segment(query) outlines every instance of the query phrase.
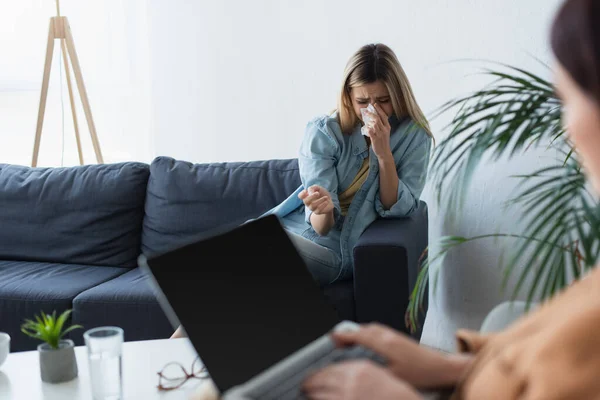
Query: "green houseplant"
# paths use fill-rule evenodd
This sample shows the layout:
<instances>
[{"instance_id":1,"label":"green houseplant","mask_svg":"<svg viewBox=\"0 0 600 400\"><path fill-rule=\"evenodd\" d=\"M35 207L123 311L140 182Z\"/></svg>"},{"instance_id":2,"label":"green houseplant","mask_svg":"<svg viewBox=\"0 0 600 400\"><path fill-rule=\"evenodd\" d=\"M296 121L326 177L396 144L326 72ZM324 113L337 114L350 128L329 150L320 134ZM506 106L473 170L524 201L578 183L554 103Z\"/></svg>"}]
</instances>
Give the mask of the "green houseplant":
<instances>
[{"instance_id":1,"label":"green houseplant","mask_svg":"<svg viewBox=\"0 0 600 400\"><path fill-rule=\"evenodd\" d=\"M405 316L407 325L413 331L418 328L418 316L428 288L430 265L442 261L449 251L467 242L493 237L512 238L511 247L505 250L499 263L504 272L503 290L509 279L518 270L518 278L512 294L513 299L524 290L527 294L527 302L549 298L595 265L600 252L600 217L598 204L588 190L575 150L565 134L561 119L562 106L551 82L523 69L501 64L494 64L494 68L483 71L492 80L489 85L464 97L458 98L443 105L436 116L452 112L453 118L447 127L449 134L435 149L431 163L431 176L440 206L444 203L451 215L458 215L475 169L486 158L497 159L523 153L535 146L546 146L553 149L559 156L554 163L536 171L526 171L515 178L520 180L516 195L508 201L507 206L516 208L525 223L524 232L494 232L474 237L448 236L440 238L435 254L426 252ZM433 275L433 292L435 295L437 275Z\"/></svg>"},{"instance_id":2,"label":"green houseplant","mask_svg":"<svg viewBox=\"0 0 600 400\"><path fill-rule=\"evenodd\" d=\"M44 382L55 383L68 381L73 379L77 376L78 372L74 351L74 344L72 340L63 338L66 334L75 329L81 328L81 325L72 325L66 328L66 323L70 315L72 310L67 310L57 317L56 310L51 314L47 314L43 312L31 319L25 320L21 327L21 331L28 336L44 342L38 346L40 362L40 369L41 377Z\"/></svg>"}]
</instances>

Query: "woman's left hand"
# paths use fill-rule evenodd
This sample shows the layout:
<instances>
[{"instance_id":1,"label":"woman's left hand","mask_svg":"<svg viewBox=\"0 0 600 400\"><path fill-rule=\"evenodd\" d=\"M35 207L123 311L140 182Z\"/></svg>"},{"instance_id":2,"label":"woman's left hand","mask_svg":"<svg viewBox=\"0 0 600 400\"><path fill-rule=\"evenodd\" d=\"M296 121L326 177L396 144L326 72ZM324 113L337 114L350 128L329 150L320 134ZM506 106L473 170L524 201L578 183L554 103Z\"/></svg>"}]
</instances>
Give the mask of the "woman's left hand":
<instances>
[{"instance_id":1,"label":"woman's left hand","mask_svg":"<svg viewBox=\"0 0 600 400\"><path fill-rule=\"evenodd\" d=\"M390 399L421 400L421 396L407 384L396 378L388 370L369 361L361 360L337 363L323 369L308 378L303 385L303 391L307 398L313 400L349 400L374 398L384 400Z\"/></svg>"},{"instance_id":2,"label":"woman's left hand","mask_svg":"<svg viewBox=\"0 0 600 400\"><path fill-rule=\"evenodd\" d=\"M375 103L374 106L377 112L378 113L370 113L368 110L369 115L374 122L371 126L367 126L367 132L371 140L371 144L374 152L379 159L391 156L390 139L391 127L388 120L388 116L379 104Z\"/></svg>"}]
</instances>

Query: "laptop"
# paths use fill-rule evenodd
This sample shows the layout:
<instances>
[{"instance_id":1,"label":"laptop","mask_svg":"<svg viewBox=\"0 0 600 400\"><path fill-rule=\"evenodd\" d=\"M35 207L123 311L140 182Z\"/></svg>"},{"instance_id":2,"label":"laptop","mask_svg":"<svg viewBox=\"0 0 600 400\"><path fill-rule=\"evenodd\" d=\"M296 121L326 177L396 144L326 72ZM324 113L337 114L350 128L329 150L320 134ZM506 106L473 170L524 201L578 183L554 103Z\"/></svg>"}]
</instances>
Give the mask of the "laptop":
<instances>
[{"instance_id":1,"label":"laptop","mask_svg":"<svg viewBox=\"0 0 600 400\"><path fill-rule=\"evenodd\" d=\"M333 307L329 304L276 216L270 215L249 222L225 233L198 241L151 258L140 255L138 262L140 267L150 278L160 304L174 329L181 324L223 399L302 399L301 384L308 374L333 362L358 358L368 358L380 363L385 361L362 347L338 349L328 335L334 330L356 330L359 326L355 322L341 320Z\"/></svg>"}]
</instances>

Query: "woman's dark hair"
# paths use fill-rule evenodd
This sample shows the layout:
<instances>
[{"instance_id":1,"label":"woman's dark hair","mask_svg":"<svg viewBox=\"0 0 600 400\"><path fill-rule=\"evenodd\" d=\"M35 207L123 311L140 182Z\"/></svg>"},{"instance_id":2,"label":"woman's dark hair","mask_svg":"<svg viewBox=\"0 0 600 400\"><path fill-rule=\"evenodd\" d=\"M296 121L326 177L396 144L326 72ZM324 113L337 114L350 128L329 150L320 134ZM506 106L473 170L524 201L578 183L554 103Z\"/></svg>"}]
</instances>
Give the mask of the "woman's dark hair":
<instances>
[{"instance_id":1,"label":"woman's dark hair","mask_svg":"<svg viewBox=\"0 0 600 400\"><path fill-rule=\"evenodd\" d=\"M556 58L582 90L592 96L596 101L600 102L600 0L567 0L560 8L555 18L551 32L551 45Z\"/></svg>"}]
</instances>

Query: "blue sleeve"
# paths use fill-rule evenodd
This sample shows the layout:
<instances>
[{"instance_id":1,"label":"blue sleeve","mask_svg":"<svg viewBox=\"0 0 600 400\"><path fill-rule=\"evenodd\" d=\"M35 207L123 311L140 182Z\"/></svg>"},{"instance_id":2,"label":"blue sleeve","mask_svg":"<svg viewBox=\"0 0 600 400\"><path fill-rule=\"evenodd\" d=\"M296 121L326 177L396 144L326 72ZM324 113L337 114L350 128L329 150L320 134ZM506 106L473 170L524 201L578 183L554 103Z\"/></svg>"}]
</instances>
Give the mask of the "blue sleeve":
<instances>
[{"instance_id":1,"label":"blue sleeve","mask_svg":"<svg viewBox=\"0 0 600 400\"><path fill-rule=\"evenodd\" d=\"M327 127L318 120L310 122L307 126L304 138L300 149L299 160L299 168L302 184L304 188L308 188L313 185L318 185L325 188L330 192L335 209L333 215L337 218L340 214L340 208L338 196L337 162L339 158L340 147L337 141L331 132L328 132ZM310 224L310 218L312 211L305 206L306 221Z\"/></svg>"},{"instance_id":2,"label":"blue sleeve","mask_svg":"<svg viewBox=\"0 0 600 400\"><path fill-rule=\"evenodd\" d=\"M375 201L375 207L378 214L384 218L395 218L409 215L418 208L420 196L423 190L426 180L431 148L431 138L423 132L418 141L414 140L397 163L396 167L399 180L398 186L397 201L390 209L385 210L380 198L379 190L377 191Z\"/></svg>"}]
</instances>

